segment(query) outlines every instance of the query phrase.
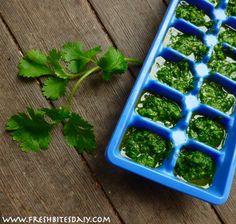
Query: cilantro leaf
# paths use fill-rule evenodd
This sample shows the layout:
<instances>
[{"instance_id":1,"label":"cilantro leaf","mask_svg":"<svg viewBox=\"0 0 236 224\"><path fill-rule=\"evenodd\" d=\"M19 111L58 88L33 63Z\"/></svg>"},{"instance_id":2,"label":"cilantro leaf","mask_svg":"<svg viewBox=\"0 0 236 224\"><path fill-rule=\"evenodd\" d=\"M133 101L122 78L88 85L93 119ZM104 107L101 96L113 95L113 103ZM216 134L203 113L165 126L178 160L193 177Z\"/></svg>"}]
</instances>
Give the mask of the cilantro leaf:
<instances>
[{"instance_id":1,"label":"cilantro leaf","mask_svg":"<svg viewBox=\"0 0 236 224\"><path fill-rule=\"evenodd\" d=\"M68 81L67 79L63 79L55 77L49 77L44 83L44 85L42 89L43 95L47 98L52 100L56 100L61 97L65 95L66 89L66 88Z\"/></svg>"},{"instance_id":2,"label":"cilantro leaf","mask_svg":"<svg viewBox=\"0 0 236 224\"><path fill-rule=\"evenodd\" d=\"M75 60L78 56L79 55L81 54L79 53L83 51L83 44L81 42L77 42L73 43L74 42L69 42L67 43L63 46L62 51L63 59L66 61L68 61Z\"/></svg>"},{"instance_id":3,"label":"cilantro leaf","mask_svg":"<svg viewBox=\"0 0 236 224\"><path fill-rule=\"evenodd\" d=\"M11 117L7 122L6 126L6 130L10 131L12 136L14 140L20 143L21 150L27 152L31 150L32 151L38 151L41 149L47 149L49 144L51 140L51 136L50 133L54 125L49 123L45 120L44 116L44 112L40 110L34 110L31 108L27 108L27 114L25 113L18 113L18 114Z\"/></svg>"},{"instance_id":4,"label":"cilantro leaf","mask_svg":"<svg viewBox=\"0 0 236 224\"><path fill-rule=\"evenodd\" d=\"M64 128L64 135L69 146L71 147L75 147L80 154L84 151L88 152L92 152L96 147L96 142L93 130L93 126L83 119L80 115L75 113L71 113L71 115L67 122L65 123Z\"/></svg>"},{"instance_id":5,"label":"cilantro leaf","mask_svg":"<svg viewBox=\"0 0 236 224\"><path fill-rule=\"evenodd\" d=\"M61 122L70 117L71 112L67 110L63 107L59 107L61 108L43 108L42 111L44 111L47 116L55 122L57 123Z\"/></svg>"},{"instance_id":6,"label":"cilantro leaf","mask_svg":"<svg viewBox=\"0 0 236 224\"><path fill-rule=\"evenodd\" d=\"M84 51L83 49L83 45L81 42L77 42L73 43L74 42L69 42L63 46L62 53L63 59L68 62L69 62L68 68L71 72L76 73L78 73L84 70L89 62L95 58L97 54L101 52L101 48L102 47L98 46L87 51Z\"/></svg>"},{"instance_id":7,"label":"cilantro leaf","mask_svg":"<svg viewBox=\"0 0 236 224\"><path fill-rule=\"evenodd\" d=\"M30 78L34 78L46 75L52 74L52 72L50 68L48 67L47 63L47 59L46 55L40 52L41 51L32 50L28 52L27 53L20 61L18 66L19 72L19 76Z\"/></svg>"},{"instance_id":8,"label":"cilantro leaf","mask_svg":"<svg viewBox=\"0 0 236 224\"><path fill-rule=\"evenodd\" d=\"M128 68L128 64L125 60L125 58L123 54L116 49L112 47L110 47L103 57L97 62L97 64L103 71L103 78L104 80L108 80L115 74L120 74L125 72Z\"/></svg>"},{"instance_id":9,"label":"cilantro leaf","mask_svg":"<svg viewBox=\"0 0 236 224\"><path fill-rule=\"evenodd\" d=\"M58 77L63 79L67 79L68 78L68 74L65 71L60 63L62 59L62 53L59 51L55 49L52 49L49 53L47 57L48 63L49 63L52 70L54 74Z\"/></svg>"},{"instance_id":10,"label":"cilantro leaf","mask_svg":"<svg viewBox=\"0 0 236 224\"><path fill-rule=\"evenodd\" d=\"M70 72L76 74L82 72L86 69L86 64L80 63L82 62L75 61L71 61L68 63L68 67L67 67Z\"/></svg>"}]
</instances>

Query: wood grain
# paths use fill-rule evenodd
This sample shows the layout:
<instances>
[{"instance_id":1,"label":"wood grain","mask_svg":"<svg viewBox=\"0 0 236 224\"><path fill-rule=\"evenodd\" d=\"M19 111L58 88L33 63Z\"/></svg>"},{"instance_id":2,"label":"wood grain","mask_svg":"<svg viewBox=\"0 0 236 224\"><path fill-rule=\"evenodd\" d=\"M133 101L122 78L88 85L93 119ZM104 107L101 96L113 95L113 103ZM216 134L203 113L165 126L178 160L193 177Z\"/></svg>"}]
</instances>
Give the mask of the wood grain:
<instances>
[{"instance_id":1,"label":"wood grain","mask_svg":"<svg viewBox=\"0 0 236 224\"><path fill-rule=\"evenodd\" d=\"M30 153L28 154L21 152L17 144L11 140L9 134L4 132L4 126L7 118L12 114L20 111L24 111L29 104L35 108L43 106L45 107L49 106L45 99L41 95L39 85L34 81L28 81L17 79L17 66L21 53L14 43L2 21L0 21L0 28L1 32L0 43L0 50L1 54L0 63L0 72L1 76L0 89L0 132L5 134L1 137L0 154L0 207L1 215L25 216L42 215L67 215L96 216L98 215L111 217L112 222L116 223L120 222L100 186L95 181L83 159L81 159L73 149L69 149L64 143L60 129L53 133L54 140L50 148L50 150L36 154Z\"/></svg>"},{"instance_id":2,"label":"wood grain","mask_svg":"<svg viewBox=\"0 0 236 224\"><path fill-rule=\"evenodd\" d=\"M3 16L23 51L27 51L31 48L38 48L46 51L53 47L57 47L70 40L81 40L89 47L100 44L105 48L113 42L117 46L125 53L129 55L141 58L145 57L165 9L161 2L157 1L144 1L140 0L130 1L121 0L111 2L119 9L116 13L111 9L112 5L107 1L98 1L104 8L104 14L110 19L114 16L113 20L122 20L124 23L117 24L113 21L116 25L109 25L101 17L102 11L95 7L95 1L91 2L93 7L92 9L86 0L48 1L44 0L12 0L11 2L0 0L0 8ZM115 168L105 162L104 157L104 150L119 117L123 106L134 81L129 72L128 73L123 76L119 77L108 83L100 83L100 76L91 78L88 82L84 84L78 93L73 108L89 119L95 126L98 143L98 150L91 156L86 155L85 157L94 175L98 180L111 201L113 205L125 223L173 223L173 219L175 223L207 223L210 219L212 223L220 223L214 212L208 204L202 202L148 181L142 178L124 171ZM143 11L142 19L139 17L137 25L135 19ZM46 158L47 154L42 153L39 157L42 155ZM49 150L55 150L53 145ZM61 101L54 104L58 106ZM99 24L101 20L104 24ZM144 20L147 15L147 21ZM73 157L69 156L68 160ZM151 27L147 26L147 22ZM137 27L133 27L135 23ZM105 33L108 29L109 33Z\"/></svg>"},{"instance_id":3,"label":"wood grain","mask_svg":"<svg viewBox=\"0 0 236 224\"><path fill-rule=\"evenodd\" d=\"M166 7L162 0L131 0L133 1L125 0L116 0L112 1L108 0L89 0L95 11L96 11L99 18L110 35L115 44L124 52L130 56L135 56L141 59L145 58L148 51L159 26L166 11Z\"/></svg>"}]
</instances>

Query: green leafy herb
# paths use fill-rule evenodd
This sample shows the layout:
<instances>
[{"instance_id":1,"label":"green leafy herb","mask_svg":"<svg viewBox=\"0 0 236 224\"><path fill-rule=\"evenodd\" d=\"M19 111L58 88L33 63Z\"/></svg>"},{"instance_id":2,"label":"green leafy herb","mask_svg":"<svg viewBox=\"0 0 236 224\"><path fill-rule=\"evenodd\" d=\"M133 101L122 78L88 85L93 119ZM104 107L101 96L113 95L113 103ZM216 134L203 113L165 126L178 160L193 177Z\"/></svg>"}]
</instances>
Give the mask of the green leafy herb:
<instances>
[{"instance_id":1,"label":"green leafy herb","mask_svg":"<svg viewBox=\"0 0 236 224\"><path fill-rule=\"evenodd\" d=\"M169 127L173 127L181 117L181 110L178 104L164 97L158 96L148 92L145 92L141 97L136 109L138 113L142 116L147 117L153 120L154 121L158 121L163 123L167 126Z\"/></svg>"},{"instance_id":2,"label":"green leafy herb","mask_svg":"<svg viewBox=\"0 0 236 224\"><path fill-rule=\"evenodd\" d=\"M121 53L117 50L113 48L109 48L105 55L97 62L98 66L102 69L103 73L103 79L105 80L109 80L113 74L120 74L125 72L128 68L128 64L124 57L122 53Z\"/></svg>"},{"instance_id":3,"label":"green leafy herb","mask_svg":"<svg viewBox=\"0 0 236 224\"><path fill-rule=\"evenodd\" d=\"M80 42L72 43L74 42L69 42L64 45L62 51L63 57L66 62L69 62L68 68L71 72L76 73L81 72L85 69L86 69L87 64L92 61L95 61L96 56L102 51L100 46L93 48L87 51L84 51L83 48L83 44Z\"/></svg>"},{"instance_id":4,"label":"green leafy herb","mask_svg":"<svg viewBox=\"0 0 236 224\"><path fill-rule=\"evenodd\" d=\"M14 140L18 142L20 142L20 147L21 147L23 151L39 151L40 149L44 149L48 148L49 142L50 144L51 138L50 133L53 127L53 124L48 123L45 119L44 115L45 113L43 111L39 110L33 110L32 108L28 108L27 111L29 113L20 113L11 117L7 122L6 126L6 130L10 131Z\"/></svg>"},{"instance_id":5,"label":"green leafy herb","mask_svg":"<svg viewBox=\"0 0 236 224\"><path fill-rule=\"evenodd\" d=\"M47 98L52 100L56 100L65 95L67 83L68 81L67 79L63 79L55 77L49 77L44 83L44 85L42 89L43 95Z\"/></svg>"},{"instance_id":6,"label":"green leafy herb","mask_svg":"<svg viewBox=\"0 0 236 224\"><path fill-rule=\"evenodd\" d=\"M214 159L202 152L198 151L194 151L187 149L182 149L178 158L174 173L175 173L175 175L182 178L188 182L189 182L196 185L204 187L209 187L211 184L213 180L216 168L216 165Z\"/></svg>"},{"instance_id":7,"label":"green leafy herb","mask_svg":"<svg viewBox=\"0 0 236 224\"><path fill-rule=\"evenodd\" d=\"M18 66L19 70L19 75L23 77L30 77L34 78L39 77L44 75L48 75L52 73L51 69L48 66L47 60L47 56L42 53L39 51L34 50L30 50L21 60Z\"/></svg>"},{"instance_id":8,"label":"green leafy herb","mask_svg":"<svg viewBox=\"0 0 236 224\"><path fill-rule=\"evenodd\" d=\"M235 99L234 95L233 95L228 92L220 85L214 82L210 81L204 83L200 92L200 98L202 102L222 111L226 113L232 113L232 110L235 104Z\"/></svg>"},{"instance_id":9,"label":"green leafy herb","mask_svg":"<svg viewBox=\"0 0 236 224\"><path fill-rule=\"evenodd\" d=\"M222 45L218 45L216 46L215 46L213 54L209 63L208 62L208 66L211 72L217 72L223 75L227 76L235 81L236 81L236 62L234 59L234 57L230 51L230 49L224 49Z\"/></svg>"},{"instance_id":10,"label":"green leafy herb","mask_svg":"<svg viewBox=\"0 0 236 224\"><path fill-rule=\"evenodd\" d=\"M170 42L168 45L168 47L172 47L174 49L187 56L189 56L193 55L194 59L197 61L201 61L204 55L206 55L208 51L208 49L196 36L185 34L179 34L175 36L171 36Z\"/></svg>"},{"instance_id":11,"label":"green leafy herb","mask_svg":"<svg viewBox=\"0 0 236 224\"><path fill-rule=\"evenodd\" d=\"M189 63L186 61L175 62L173 61L166 61L164 65L157 71L156 76L158 80L182 92L183 93L187 93L190 91L194 88L194 78L192 72L191 74Z\"/></svg>"},{"instance_id":12,"label":"green leafy herb","mask_svg":"<svg viewBox=\"0 0 236 224\"><path fill-rule=\"evenodd\" d=\"M188 129L188 133L190 138L194 139L206 144L215 148L221 149L224 141L225 135L225 128L215 120L211 119L211 118L198 115L195 115L191 121L189 126Z\"/></svg>"},{"instance_id":13,"label":"green leafy herb","mask_svg":"<svg viewBox=\"0 0 236 224\"><path fill-rule=\"evenodd\" d=\"M54 124L57 124L63 121L66 121L66 119L70 118L70 114L71 112L67 110L67 109L63 107L58 107L60 108L43 108L41 109L48 117L49 118L53 121Z\"/></svg>"},{"instance_id":14,"label":"green leafy herb","mask_svg":"<svg viewBox=\"0 0 236 224\"><path fill-rule=\"evenodd\" d=\"M163 162L165 158L169 156L170 150L170 146L169 142L164 139L160 136L147 130L142 130L132 127L126 133L124 137L123 141L121 145L121 149L125 154L127 156L136 162L152 168L159 167Z\"/></svg>"},{"instance_id":15,"label":"green leafy herb","mask_svg":"<svg viewBox=\"0 0 236 224\"><path fill-rule=\"evenodd\" d=\"M210 28L213 26L213 23L210 18L206 15L204 11L200 9L195 6L190 5L187 3L183 1L182 1L178 7L176 11L176 17L184 19L199 27L203 27Z\"/></svg>"},{"instance_id":16,"label":"green leafy herb","mask_svg":"<svg viewBox=\"0 0 236 224\"><path fill-rule=\"evenodd\" d=\"M93 126L91 125L85 120L82 117L75 113L71 113L70 117L64 126L64 134L67 142L70 147L74 147L79 151L77 152L82 153L83 151L92 152L96 147L96 142L95 137L93 131Z\"/></svg>"},{"instance_id":17,"label":"green leafy herb","mask_svg":"<svg viewBox=\"0 0 236 224\"><path fill-rule=\"evenodd\" d=\"M125 58L123 54L113 47L109 48L102 57L98 58L98 54L102 51L100 46L87 50L83 50L83 45L79 42L69 42L64 45L62 50L52 49L47 55L37 50L30 50L20 61L18 66L19 70L18 76L29 78L37 78L43 76L48 76L42 88L43 95L50 100L56 100L65 95L68 82L72 79L77 79L68 97L64 106L57 108L42 108L36 109L28 108L26 113L19 113L9 118L6 125L6 130L10 132L14 140L20 143L21 149L26 152L31 151L38 151L41 149L47 149L51 140L51 130L62 122L64 125L64 134L67 144L71 147L76 148L79 153L88 152L92 152L96 147L96 142L93 127L89 122L84 119L77 113L71 111L72 101L81 83L87 78L95 73L101 71L103 80L108 80L112 78L114 74L127 72L128 67L128 63L139 64L143 64L139 60L131 58Z\"/></svg>"},{"instance_id":18,"label":"green leafy herb","mask_svg":"<svg viewBox=\"0 0 236 224\"><path fill-rule=\"evenodd\" d=\"M52 49L49 53L47 58L49 65L51 68L51 69L56 76L63 79L67 79L69 76L68 72L67 74L66 72L61 64L62 58L62 53L59 51L55 49Z\"/></svg>"}]
</instances>

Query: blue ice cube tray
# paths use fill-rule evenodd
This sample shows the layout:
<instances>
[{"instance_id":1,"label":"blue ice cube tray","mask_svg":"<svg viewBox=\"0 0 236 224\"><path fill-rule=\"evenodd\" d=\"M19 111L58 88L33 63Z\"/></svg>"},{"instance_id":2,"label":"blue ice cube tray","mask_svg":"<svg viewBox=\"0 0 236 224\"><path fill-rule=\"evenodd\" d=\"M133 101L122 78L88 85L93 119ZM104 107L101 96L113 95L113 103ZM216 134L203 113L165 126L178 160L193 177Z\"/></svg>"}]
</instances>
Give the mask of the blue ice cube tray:
<instances>
[{"instance_id":1,"label":"blue ice cube tray","mask_svg":"<svg viewBox=\"0 0 236 224\"><path fill-rule=\"evenodd\" d=\"M183 19L177 19L175 16L176 9L182 0L172 0L162 23L144 63L140 73L132 90L122 114L108 146L106 153L106 157L112 164L179 191L213 204L223 204L228 198L234 176L236 161L236 109L229 115L202 103L198 100L199 92L205 79L209 79L228 89L234 95L236 95L236 82L219 73L210 74L207 65L211 57L220 29L224 24L236 29L236 17L231 16L227 16L226 11L228 0L221 0L217 6L206 0L184 0L189 4L193 5L204 11L214 21L214 30L208 33L198 27ZM126 157L121 154L120 146L125 133L129 127L134 127L149 130L169 140L173 143L173 148L171 154L159 168L150 168L137 163ZM216 163L216 172L211 186L207 189L193 185L178 178L174 174L174 169L180 152L185 146L205 153L212 157ZM170 99L176 102L181 106L182 112L182 119L175 127L170 129L159 123L147 118L140 116L135 109L138 101L143 92L150 91ZM183 94L167 85L164 84L153 77L152 72L155 71L156 61L159 57L169 60L176 61L184 59L189 61L192 65L195 82L193 91L187 94ZM191 139L187 136L187 128L194 113L198 113L213 118L217 118L221 117L221 122L227 133L224 145L222 149L218 150L198 141ZM208 54L204 56L201 62L197 62L192 58L181 53L169 47L164 44L167 33L171 28L175 28L183 33L195 35L208 47ZM232 46L234 53L236 53L236 49ZM225 47L228 47L224 42Z\"/></svg>"}]
</instances>

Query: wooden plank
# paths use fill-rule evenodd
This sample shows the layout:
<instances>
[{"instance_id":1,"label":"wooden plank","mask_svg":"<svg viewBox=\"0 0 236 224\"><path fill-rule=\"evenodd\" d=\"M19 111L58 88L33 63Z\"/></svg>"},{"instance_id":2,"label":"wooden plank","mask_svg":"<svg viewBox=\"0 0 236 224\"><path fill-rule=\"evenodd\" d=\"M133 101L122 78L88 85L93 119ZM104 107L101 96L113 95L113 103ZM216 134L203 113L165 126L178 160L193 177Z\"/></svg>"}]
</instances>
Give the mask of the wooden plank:
<instances>
[{"instance_id":1,"label":"wooden plank","mask_svg":"<svg viewBox=\"0 0 236 224\"><path fill-rule=\"evenodd\" d=\"M34 81L26 81L17 79L17 64L21 55L20 51L16 46L3 23L0 20L0 28L1 32L0 43L0 53L1 51L0 66L1 79L0 86L0 133L5 133L1 136L0 155L0 211L3 216L11 215L15 216L54 215L109 216L114 223L120 223L120 222L100 186L97 185L86 164L77 154L74 149L69 149L64 143L60 129L53 133L54 140L50 150L40 153L30 153L28 154L21 152L17 144L10 139L9 134L4 132L4 128L6 120L11 114L25 110L25 107L31 105L35 108L42 106L46 107L49 106L45 99L41 96L39 85Z\"/></svg>"},{"instance_id":2,"label":"wooden plank","mask_svg":"<svg viewBox=\"0 0 236 224\"><path fill-rule=\"evenodd\" d=\"M149 49L155 35L165 13L166 7L162 0L131 0L133 1L125 0L116 0L112 1L106 0L89 0L94 9L97 13L100 19L104 25L117 46L124 52L129 55L139 57L140 59L144 59Z\"/></svg>"},{"instance_id":3,"label":"wooden plank","mask_svg":"<svg viewBox=\"0 0 236 224\"><path fill-rule=\"evenodd\" d=\"M125 52L132 52L134 56L138 56L143 58L146 53L147 49L150 45L150 41L154 36L156 32L156 28L162 19L163 14L160 10L164 11L163 8L166 7L162 4L162 0L156 1L158 0L138 1L139 0L131 1L122 1L116 0L112 1L106 0L90 0L93 7L97 12L97 14L102 22L109 32L116 45ZM226 205L220 207L216 206L215 208L218 213L225 222L226 223L234 223L236 216L236 204L235 200L236 194L236 183L234 183L230 197ZM167 6L170 1L168 0L163 0ZM138 46L142 45L142 47Z\"/></svg>"},{"instance_id":4,"label":"wooden plank","mask_svg":"<svg viewBox=\"0 0 236 224\"><path fill-rule=\"evenodd\" d=\"M236 195L236 179L234 179L234 184L232 189L230 195L229 199L225 205L221 206L215 206L216 211L217 211L224 223L231 224L235 224L236 216L236 199L235 201Z\"/></svg>"},{"instance_id":5,"label":"wooden plank","mask_svg":"<svg viewBox=\"0 0 236 224\"><path fill-rule=\"evenodd\" d=\"M133 82L130 76L125 76L111 82L98 85L98 78L92 79L80 89L78 99L79 111L94 123L97 132L98 146L97 152L91 156L85 156L88 162L95 175L98 179L122 218L127 223L173 223L173 220L178 223L205 223L210 220L214 223L220 223L208 204L202 203L196 200L148 181L135 175L122 171L111 166L104 161L104 150L113 129L119 116L125 100L131 87ZM68 40L75 40L80 39L85 42L87 46L92 46L97 42L105 47L111 44L111 42L96 18L95 14L90 8L86 1L43 1L26 0L22 1L11 1L11 3L4 1L1 5L2 14L10 27L20 45L25 51L32 47L36 48L47 49L57 46ZM139 51L133 52L134 56L144 57L145 51ZM143 43L143 49L148 49L150 43ZM137 3L146 7L142 0ZM75 103L73 108L77 109L77 103ZM130 23L127 17L126 26ZM129 50L133 49L130 42ZM128 1L121 0L120 3ZM128 52L122 47L123 51ZM89 91L90 87L94 88Z\"/></svg>"}]
</instances>

